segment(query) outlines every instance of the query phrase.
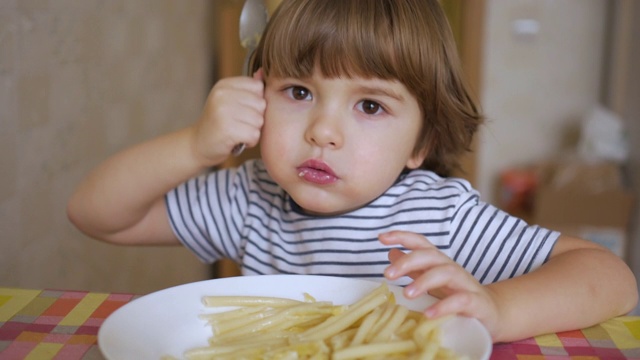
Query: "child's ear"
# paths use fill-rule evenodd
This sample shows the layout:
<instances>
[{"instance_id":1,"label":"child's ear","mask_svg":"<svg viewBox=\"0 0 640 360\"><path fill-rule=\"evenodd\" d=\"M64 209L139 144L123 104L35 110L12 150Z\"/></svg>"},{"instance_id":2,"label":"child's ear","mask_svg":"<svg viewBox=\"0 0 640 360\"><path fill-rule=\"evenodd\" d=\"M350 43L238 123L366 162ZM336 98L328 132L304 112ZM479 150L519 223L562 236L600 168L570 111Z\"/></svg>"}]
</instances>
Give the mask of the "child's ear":
<instances>
[{"instance_id":1,"label":"child's ear","mask_svg":"<svg viewBox=\"0 0 640 360\"><path fill-rule=\"evenodd\" d=\"M417 153L416 155L415 151L408 160L406 166L409 169L416 169L420 167L424 161L428 154L428 149L424 149Z\"/></svg>"}]
</instances>

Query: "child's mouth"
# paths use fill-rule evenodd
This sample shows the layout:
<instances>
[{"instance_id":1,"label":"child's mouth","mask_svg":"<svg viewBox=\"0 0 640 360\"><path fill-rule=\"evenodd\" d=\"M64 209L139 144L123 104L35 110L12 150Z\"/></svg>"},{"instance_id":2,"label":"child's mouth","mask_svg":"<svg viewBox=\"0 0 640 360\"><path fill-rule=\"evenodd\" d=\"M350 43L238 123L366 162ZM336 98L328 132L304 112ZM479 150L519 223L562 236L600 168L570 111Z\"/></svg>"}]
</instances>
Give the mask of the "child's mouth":
<instances>
[{"instance_id":1,"label":"child's mouth","mask_svg":"<svg viewBox=\"0 0 640 360\"><path fill-rule=\"evenodd\" d=\"M329 166L325 163L321 161L317 160L307 160L301 165L297 167L298 176L308 182L316 184L324 185L333 183L338 180L337 176Z\"/></svg>"}]
</instances>

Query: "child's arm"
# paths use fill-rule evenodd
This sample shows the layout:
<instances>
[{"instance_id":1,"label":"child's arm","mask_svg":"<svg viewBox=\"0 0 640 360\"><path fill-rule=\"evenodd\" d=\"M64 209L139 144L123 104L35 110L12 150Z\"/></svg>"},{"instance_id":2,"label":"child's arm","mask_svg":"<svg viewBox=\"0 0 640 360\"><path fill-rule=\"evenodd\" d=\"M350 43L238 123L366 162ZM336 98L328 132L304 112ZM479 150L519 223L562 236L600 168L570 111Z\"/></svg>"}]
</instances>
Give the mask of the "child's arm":
<instances>
[{"instance_id":1,"label":"child's arm","mask_svg":"<svg viewBox=\"0 0 640 360\"><path fill-rule=\"evenodd\" d=\"M542 334L587 327L630 311L636 304L638 295L635 278L626 264L611 252L595 244L584 240L563 236L559 237L549 260L535 271L518 277L483 286L459 265L455 263L419 234L403 232L392 232L380 235L380 240L387 245L402 245L414 251L407 254L394 250L389 255L392 264L385 273L388 278L395 279L405 275L411 276L415 281L405 288L405 294L411 298L427 292L443 300L424 311L427 315L436 317L453 313L478 318L489 330L495 342L516 340Z\"/></svg>"},{"instance_id":2,"label":"child's arm","mask_svg":"<svg viewBox=\"0 0 640 360\"><path fill-rule=\"evenodd\" d=\"M266 103L263 97L263 84L260 71L253 77L240 77L223 79L214 86L209 95L200 119L192 126L157 138L127 149L108 159L89 174L70 199L67 210L69 218L79 229L90 236L106 241L125 244L174 244L177 240L170 227L163 196L176 186L212 166L219 164L227 158L236 144L242 143L255 147L259 139Z\"/></svg>"}]
</instances>

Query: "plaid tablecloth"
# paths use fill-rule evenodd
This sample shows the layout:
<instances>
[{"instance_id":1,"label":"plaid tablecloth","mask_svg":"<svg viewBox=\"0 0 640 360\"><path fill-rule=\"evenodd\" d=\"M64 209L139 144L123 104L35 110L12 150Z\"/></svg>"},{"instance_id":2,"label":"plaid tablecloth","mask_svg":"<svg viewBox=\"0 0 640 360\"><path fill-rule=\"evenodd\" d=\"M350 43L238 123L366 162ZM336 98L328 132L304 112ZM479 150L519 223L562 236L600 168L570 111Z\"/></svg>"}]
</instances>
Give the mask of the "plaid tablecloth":
<instances>
[{"instance_id":1,"label":"plaid tablecloth","mask_svg":"<svg viewBox=\"0 0 640 360\"><path fill-rule=\"evenodd\" d=\"M587 360L598 359L607 360L622 359L640 359L640 317L625 316L612 319L593 327L578 330L546 335L506 344L494 344L491 360L516 359L520 360L563 359Z\"/></svg>"},{"instance_id":2,"label":"plaid tablecloth","mask_svg":"<svg viewBox=\"0 0 640 360\"><path fill-rule=\"evenodd\" d=\"M103 359L97 345L97 335L99 327L108 315L134 298L132 294L114 294L51 290L31 290L0 288L0 360L31 359L59 359L63 360L84 359Z\"/></svg>"},{"instance_id":3,"label":"plaid tablecloth","mask_svg":"<svg viewBox=\"0 0 640 360\"><path fill-rule=\"evenodd\" d=\"M59 359L63 360L86 359L103 359L97 346L97 333L100 326L107 316L137 296L131 294L99 293L76 291L44 290L32 290L0 288L0 360L35 359ZM579 330L541 336L511 343L494 345L491 360L499 360L578 359L583 360L600 359L604 360L625 359L640 359L640 317L628 317L615 318L593 327Z\"/></svg>"}]
</instances>

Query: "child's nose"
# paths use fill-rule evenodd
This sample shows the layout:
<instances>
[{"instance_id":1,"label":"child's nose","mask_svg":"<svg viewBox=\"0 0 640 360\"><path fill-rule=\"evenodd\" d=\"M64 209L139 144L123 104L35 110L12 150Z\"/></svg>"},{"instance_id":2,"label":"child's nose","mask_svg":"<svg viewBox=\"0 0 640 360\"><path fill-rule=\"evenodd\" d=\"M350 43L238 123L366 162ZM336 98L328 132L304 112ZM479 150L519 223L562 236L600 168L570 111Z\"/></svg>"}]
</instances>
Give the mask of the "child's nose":
<instances>
[{"instance_id":1,"label":"child's nose","mask_svg":"<svg viewBox=\"0 0 640 360\"><path fill-rule=\"evenodd\" d=\"M317 146L322 147L338 148L342 146L343 140L343 134L340 123L341 123L340 118L337 114L323 112L316 115L313 118L307 129L305 136L308 142Z\"/></svg>"}]
</instances>

